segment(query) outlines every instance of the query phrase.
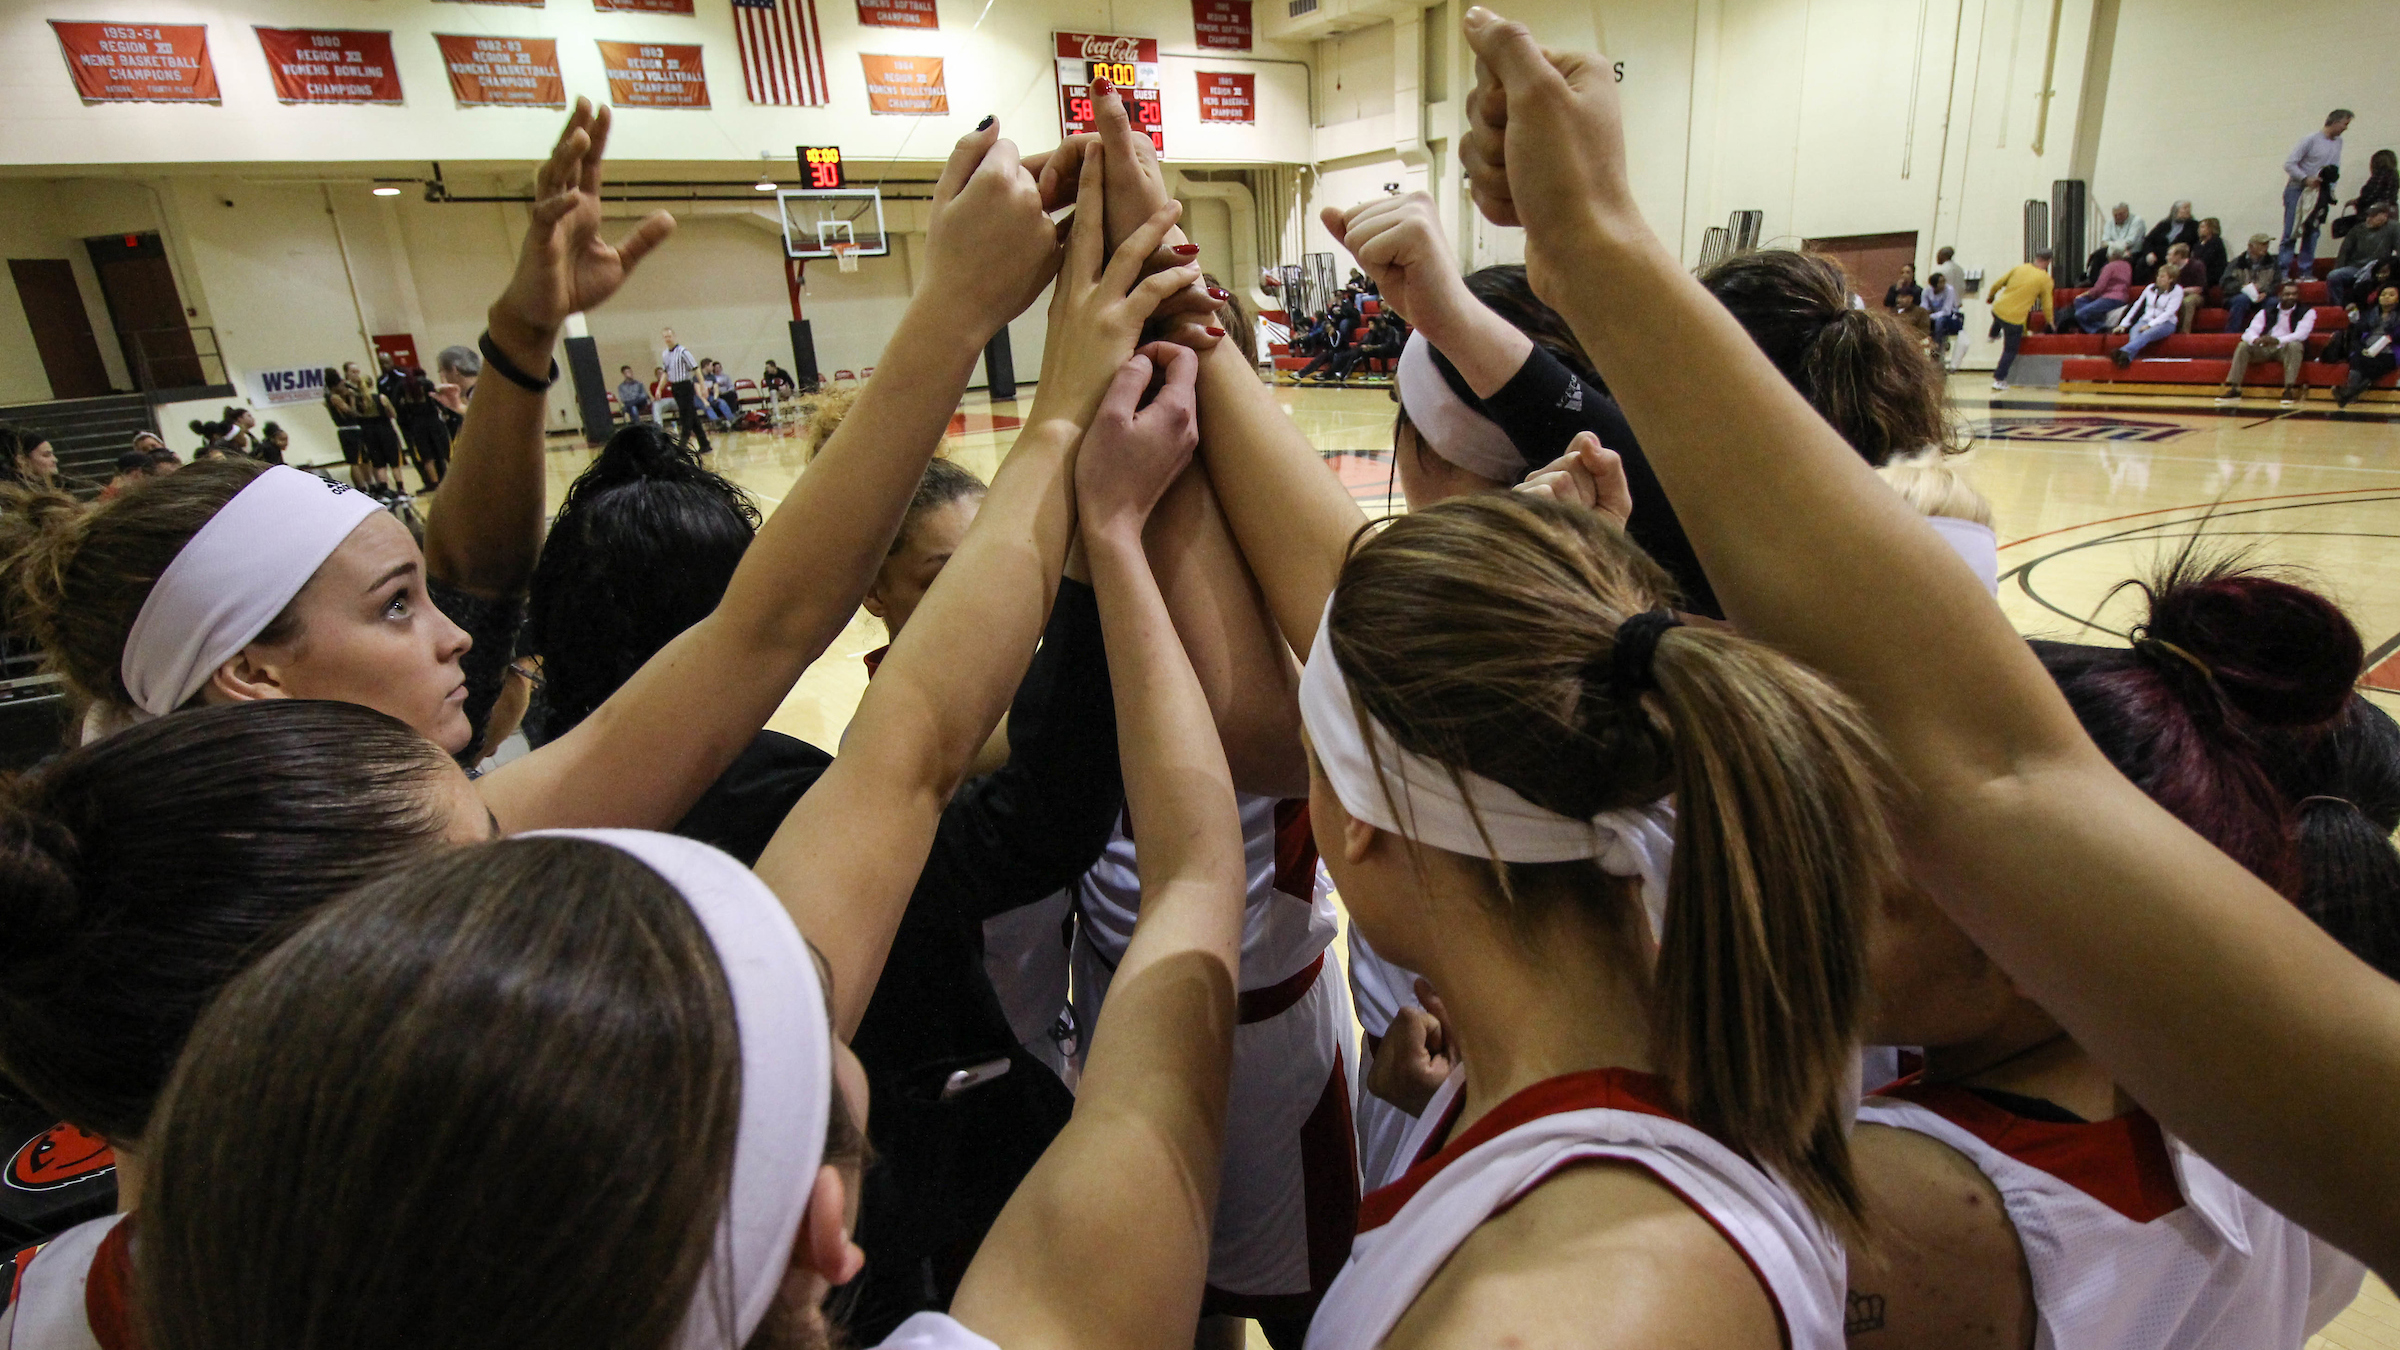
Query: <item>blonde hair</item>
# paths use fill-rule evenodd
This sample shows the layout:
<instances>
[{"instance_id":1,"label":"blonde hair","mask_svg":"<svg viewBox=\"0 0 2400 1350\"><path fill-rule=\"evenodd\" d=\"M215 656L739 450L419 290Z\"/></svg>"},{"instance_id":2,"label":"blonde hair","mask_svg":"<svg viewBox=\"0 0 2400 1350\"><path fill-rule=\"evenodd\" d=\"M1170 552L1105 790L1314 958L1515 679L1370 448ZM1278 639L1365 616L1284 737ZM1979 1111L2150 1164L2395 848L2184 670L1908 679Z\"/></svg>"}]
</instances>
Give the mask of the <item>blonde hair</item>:
<instances>
[{"instance_id":1,"label":"blonde hair","mask_svg":"<svg viewBox=\"0 0 2400 1350\"><path fill-rule=\"evenodd\" d=\"M810 462L829 440L855 405L863 389L862 384L838 386L829 383L797 400L802 420L802 432L805 443L804 462Z\"/></svg>"},{"instance_id":2,"label":"blonde hair","mask_svg":"<svg viewBox=\"0 0 2400 1350\"><path fill-rule=\"evenodd\" d=\"M1937 462L1911 462L1890 464L1878 470L1883 479L1922 516L1956 518L1993 528L1994 512L1989 500L1970 484L1961 472L1949 465Z\"/></svg>"},{"instance_id":3,"label":"blonde hair","mask_svg":"<svg viewBox=\"0 0 2400 1350\"><path fill-rule=\"evenodd\" d=\"M1693 1123L1781 1177L1836 1229L1856 1234L1864 1211L1847 1150L1848 1081L1865 998L1865 923L1898 870L1885 816L1886 760L1859 710L1831 684L1768 647L1714 627L1671 627L1656 643L1648 686L1630 689L1611 675L1619 623L1669 602L1672 583L1619 529L1591 512L1514 494L1477 494L1402 517L1360 546L1344 564L1328 619L1328 638L1359 705L1412 753L1496 780L1546 809L1577 819L1673 796L1679 813L1648 1026L1654 1060ZM1586 863L1493 863L1498 903L1522 924L1571 907L1619 934L1639 919L1633 886Z\"/></svg>"}]
</instances>

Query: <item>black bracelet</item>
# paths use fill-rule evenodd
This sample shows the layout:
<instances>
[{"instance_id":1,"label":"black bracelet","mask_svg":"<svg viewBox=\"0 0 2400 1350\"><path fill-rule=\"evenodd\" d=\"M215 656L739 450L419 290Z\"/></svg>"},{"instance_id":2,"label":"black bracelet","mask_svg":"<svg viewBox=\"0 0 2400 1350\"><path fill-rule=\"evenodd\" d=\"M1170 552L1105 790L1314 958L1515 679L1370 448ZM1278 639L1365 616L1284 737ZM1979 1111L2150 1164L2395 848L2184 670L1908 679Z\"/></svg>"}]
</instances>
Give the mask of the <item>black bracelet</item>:
<instances>
[{"instance_id":1,"label":"black bracelet","mask_svg":"<svg viewBox=\"0 0 2400 1350\"><path fill-rule=\"evenodd\" d=\"M527 374L510 362L497 347L487 329L479 338L478 347L488 367L508 381L530 392L545 393L558 380L559 370L555 357L550 363L548 380L544 381Z\"/></svg>"}]
</instances>

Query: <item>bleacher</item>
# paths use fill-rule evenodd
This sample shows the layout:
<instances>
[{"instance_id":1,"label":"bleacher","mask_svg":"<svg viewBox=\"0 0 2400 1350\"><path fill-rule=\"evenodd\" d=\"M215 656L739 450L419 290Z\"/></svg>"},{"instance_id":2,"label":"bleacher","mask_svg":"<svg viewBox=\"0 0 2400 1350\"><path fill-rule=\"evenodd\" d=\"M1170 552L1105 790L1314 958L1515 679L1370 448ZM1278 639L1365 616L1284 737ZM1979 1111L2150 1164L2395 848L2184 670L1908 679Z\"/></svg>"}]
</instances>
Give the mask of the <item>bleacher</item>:
<instances>
[{"instance_id":1,"label":"bleacher","mask_svg":"<svg viewBox=\"0 0 2400 1350\"><path fill-rule=\"evenodd\" d=\"M1314 357L1293 355L1288 341L1271 341L1268 345L1277 382L1295 382L1299 372L1307 367ZM1353 383L1380 384L1389 381L1397 367L1397 358L1370 358L1360 362L1350 375ZM1291 330L1291 318L1286 310L1263 310L1259 318L1288 335ZM1360 302L1362 321L1384 313L1379 298L1365 295ZM1367 327L1363 322L1352 331L1352 340L1363 340Z\"/></svg>"},{"instance_id":2,"label":"bleacher","mask_svg":"<svg viewBox=\"0 0 2400 1350\"><path fill-rule=\"evenodd\" d=\"M2118 369L2109 354L2127 342L2124 333L2062 334L2049 331L2038 308L2031 317L2019 357L2059 357L2061 392L2188 394L2216 390L2224 385L2241 335L2222 332L2230 313L2220 288L2211 288L2193 319L2192 332L2175 334L2152 345L2128 366ZM2347 379L2347 364L2319 360L2332 335L2348 326L2347 312L2331 304L2324 281L2317 279L2301 282L2301 300L2315 308L2316 323L2298 381L2304 399L2310 389L2323 391L2326 398ZM2282 368L2279 361L2253 360L2242 385L2245 396L2273 397L2282 387ZM2399 402L2398 373L2385 376L2361 396L2363 401ZM2061 312L2085 291L2061 287L2054 296ZM2333 267L2331 258L2318 258L2312 275L2320 279Z\"/></svg>"}]
</instances>

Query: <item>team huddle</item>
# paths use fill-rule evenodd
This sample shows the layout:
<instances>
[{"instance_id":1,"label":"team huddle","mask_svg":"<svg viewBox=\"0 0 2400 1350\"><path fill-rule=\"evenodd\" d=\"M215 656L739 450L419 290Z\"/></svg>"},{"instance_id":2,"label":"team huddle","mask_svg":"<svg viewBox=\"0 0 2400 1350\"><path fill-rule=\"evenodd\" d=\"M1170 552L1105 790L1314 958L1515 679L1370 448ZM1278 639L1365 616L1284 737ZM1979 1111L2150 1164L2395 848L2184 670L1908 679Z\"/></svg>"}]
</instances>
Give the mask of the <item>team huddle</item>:
<instances>
[{"instance_id":1,"label":"team huddle","mask_svg":"<svg viewBox=\"0 0 2400 1350\"><path fill-rule=\"evenodd\" d=\"M2399 1258L2400 725L2359 695L2360 634L2331 599L2195 545L2155 578L2131 647L2023 641L1999 610L1990 511L1955 472L1941 368L1822 258L1767 250L1689 275L1634 206L1610 68L1476 7L1463 20L1481 71L1460 152L1481 214L1525 231L1526 264L1462 275L1428 198L1384 197L1324 219L1409 331L1394 374L1402 516L1371 522L1262 382L1144 139L1103 84L1097 133L1024 157L991 119L957 144L934 191L917 293L869 379L769 516L647 422L621 429L544 531L542 433L556 339L673 233L662 213L612 245L598 234L609 111L579 104L553 153L423 540L366 493L295 468L226 457L136 484L97 508L31 489L0 500L8 615L86 706L78 745L8 785L1 812L0 1069L21 1092L115 1151L118 1209L17 1254L0 1343L14 1347L1186 1347L1255 1321L1278 1350L1428 1345L2298 1347ZM1031 412L990 484L935 457L984 344L1049 288L1048 336ZM893 633L836 754L762 729L863 603ZM486 770L498 729L521 717L534 749Z\"/></svg>"}]
</instances>

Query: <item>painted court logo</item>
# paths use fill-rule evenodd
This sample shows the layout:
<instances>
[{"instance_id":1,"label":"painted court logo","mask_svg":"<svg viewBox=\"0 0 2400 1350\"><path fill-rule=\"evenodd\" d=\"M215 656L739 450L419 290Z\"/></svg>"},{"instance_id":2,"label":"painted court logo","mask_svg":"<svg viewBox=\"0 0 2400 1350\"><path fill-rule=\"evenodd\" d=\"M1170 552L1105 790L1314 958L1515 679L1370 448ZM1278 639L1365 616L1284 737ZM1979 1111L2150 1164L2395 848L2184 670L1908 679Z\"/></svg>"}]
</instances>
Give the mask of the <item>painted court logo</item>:
<instances>
[{"instance_id":1,"label":"painted court logo","mask_svg":"<svg viewBox=\"0 0 2400 1350\"><path fill-rule=\"evenodd\" d=\"M2189 433L2190 428L2173 423L2097 415L2050 417L1999 417L1969 424L1971 433L1977 439L2059 442L2125 442L2158 443L2175 440Z\"/></svg>"}]
</instances>

